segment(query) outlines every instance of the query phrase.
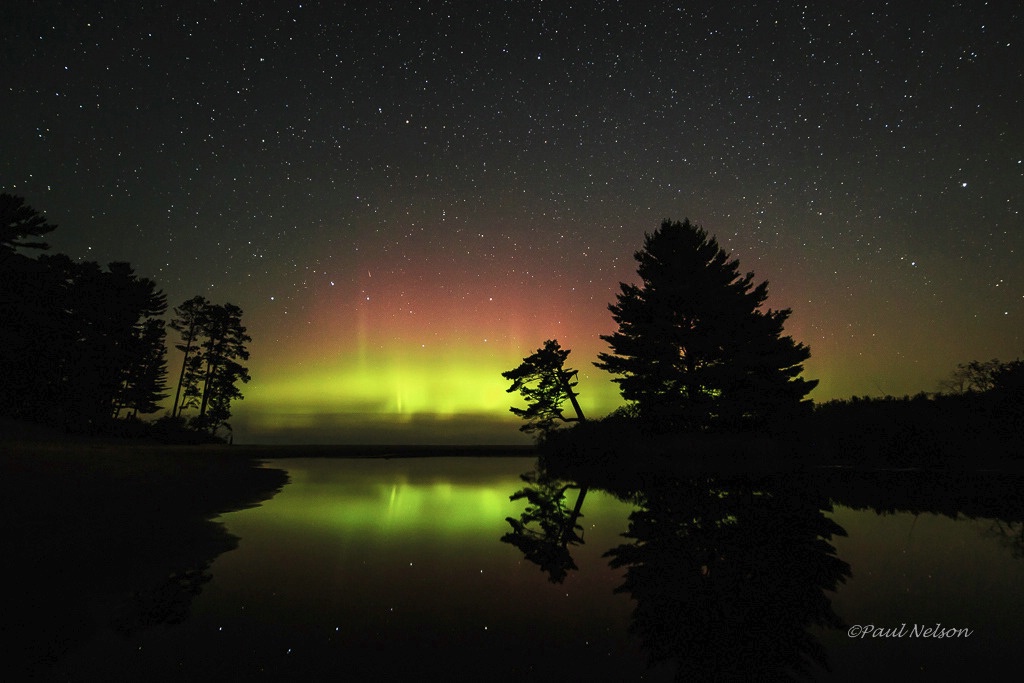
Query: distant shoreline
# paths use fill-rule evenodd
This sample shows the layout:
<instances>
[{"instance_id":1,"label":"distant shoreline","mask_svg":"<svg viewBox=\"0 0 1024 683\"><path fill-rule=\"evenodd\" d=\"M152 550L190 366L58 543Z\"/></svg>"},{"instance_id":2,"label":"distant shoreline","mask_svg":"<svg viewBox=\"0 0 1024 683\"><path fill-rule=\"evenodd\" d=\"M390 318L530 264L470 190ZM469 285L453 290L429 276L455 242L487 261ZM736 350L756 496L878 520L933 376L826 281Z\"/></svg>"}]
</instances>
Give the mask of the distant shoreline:
<instances>
[{"instance_id":1,"label":"distant shoreline","mask_svg":"<svg viewBox=\"0 0 1024 683\"><path fill-rule=\"evenodd\" d=\"M48 426L0 418L0 453L52 453L69 451L109 449L118 452L136 451L140 454L197 454L204 453L254 458L259 460L304 457L320 458L465 457L529 457L536 454L535 446L527 444L486 445L458 444L278 444L243 443L230 444L210 443L189 444L166 443L150 438L124 438L78 434L67 434Z\"/></svg>"},{"instance_id":2,"label":"distant shoreline","mask_svg":"<svg viewBox=\"0 0 1024 683\"><path fill-rule=\"evenodd\" d=\"M236 444L231 446L226 446L231 452L242 451L257 459L312 458L384 458L455 457L530 457L536 455L536 448L531 445L465 445L421 444L417 445L343 444L330 445L320 444L297 444L287 445L265 444Z\"/></svg>"},{"instance_id":3,"label":"distant shoreline","mask_svg":"<svg viewBox=\"0 0 1024 683\"><path fill-rule=\"evenodd\" d=\"M484 445L335 445L211 444L181 445L139 440L97 440L69 439L65 440L0 441L0 461L6 457L23 457L55 455L76 455L86 457L92 452L98 457L117 455L124 457L209 457L258 461L305 458L364 459L467 457L477 458L532 457L537 454L533 446L512 445L506 446Z\"/></svg>"}]
</instances>

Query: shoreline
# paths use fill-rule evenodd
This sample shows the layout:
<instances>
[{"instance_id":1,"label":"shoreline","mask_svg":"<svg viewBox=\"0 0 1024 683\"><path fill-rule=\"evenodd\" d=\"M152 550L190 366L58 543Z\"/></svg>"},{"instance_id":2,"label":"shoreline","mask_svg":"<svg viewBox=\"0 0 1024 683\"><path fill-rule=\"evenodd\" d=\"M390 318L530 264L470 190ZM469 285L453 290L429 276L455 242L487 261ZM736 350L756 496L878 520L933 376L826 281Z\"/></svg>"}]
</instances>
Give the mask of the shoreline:
<instances>
[{"instance_id":1,"label":"shoreline","mask_svg":"<svg viewBox=\"0 0 1024 683\"><path fill-rule=\"evenodd\" d=\"M223 449L146 446L128 443L114 446L96 441L33 441L23 445L5 439L0 442L0 494L5 514L0 522L17 592L5 602L5 619L0 631L14 654L7 665L17 674L46 677L51 667L101 629L132 630L175 619L186 608L216 557L236 546L238 539L214 519L227 512L257 506L285 487L289 478L282 469L262 466L258 458L234 456Z\"/></svg>"},{"instance_id":2,"label":"shoreline","mask_svg":"<svg viewBox=\"0 0 1024 683\"><path fill-rule=\"evenodd\" d=\"M376 458L481 457L531 457L537 454L536 447L528 445L467 445L403 444L393 445L371 444L196 444L166 444L152 441L104 439L89 440L70 439L64 440L10 441L0 442L0 458L56 455L60 454L86 456L90 453L95 454L149 456L175 456L186 457L203 456L258 460L300 458L327 458L350 459Z\"/></svg>"},{"instance_id":3,"label":"shoreline","mask_svg":"<svg viewBox=\"0 0 1024 683\"><path fill-rule=\"evenodd\" d=\"M226 455L239 458L272 459L303 457L372 458L415 457L527 457L537 454L536 446L529 444L440 444L434 443L412 444L367 444L345 443L329 444L233 443L184 443L164 442L148 437L136 438L68 433L43 425L0 418L0 457L11 454L105 451L116 453L131 451L140 455L197 454Z\"/></svg>"}]
</instances>

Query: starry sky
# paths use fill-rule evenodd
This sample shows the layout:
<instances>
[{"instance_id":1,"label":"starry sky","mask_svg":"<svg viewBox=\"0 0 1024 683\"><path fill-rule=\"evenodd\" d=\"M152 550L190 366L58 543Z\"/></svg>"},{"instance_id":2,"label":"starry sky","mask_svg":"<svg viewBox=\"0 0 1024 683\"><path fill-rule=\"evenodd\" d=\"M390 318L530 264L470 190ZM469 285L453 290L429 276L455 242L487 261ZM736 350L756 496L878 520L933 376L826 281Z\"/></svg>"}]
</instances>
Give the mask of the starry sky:
<instances>
[{"instance_id":1,"label":"starry sky","mask_svg":"<svg viewBox=\"0 0 1024 683\"><path fill-rule=\"evenodd\" d=\"M617 406L618 394L608 375L590 365L615 327L607 308L622 281L636 281L633 253L664 218L698 222L759 281L769 280L769 306L794 310L785 331L812 348L804 375L821 380L813 400L933 391L959 362L1022 356L1024 330L1024 8L1017 2L564 2L551 0L405 3L260 1L8 2L0 12L4 136L0 140L0 190L21 196L60 228L50 236L51 250L102 263L124 259L160 285L173 305L197 294L241 306L250 336L252 381L233 410L236 442L522 443L501 374L552 337L571 350L585 412L596 418Z\"/></svg>"}]
</instances>

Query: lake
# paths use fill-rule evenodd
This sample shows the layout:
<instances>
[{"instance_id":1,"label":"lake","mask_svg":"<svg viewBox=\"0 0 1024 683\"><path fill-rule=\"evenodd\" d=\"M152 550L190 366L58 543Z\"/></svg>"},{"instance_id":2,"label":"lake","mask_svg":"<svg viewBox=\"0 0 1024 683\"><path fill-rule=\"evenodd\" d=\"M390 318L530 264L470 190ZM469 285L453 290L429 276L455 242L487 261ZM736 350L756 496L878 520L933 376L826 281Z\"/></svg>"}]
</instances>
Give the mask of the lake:
<instances>
[{"instance_id":1,"label":"lake","mask_svg":"<svg viewBox=\"0 0 1024 683\"><path fill-rule=\"evenodd\" d=\"M1024 634L1024 539L1017 478L995 475L950 476L915 472L859 473L838 470L748 477L652 476L643 482L555 475L530 458L445 457L374 459L291 458L268 461L266 467L286 469L292 481L263 505L223 515L219 520L240 541L206 567L180 568L169 594L136 596L139 606L165 605L154 619L134 619L132 628L105 628L57 665L57 677L78 680L413 680L674 680L678 673L697 677L775 678L804 668L811 677L826 680L966 678L1008 663Z\"/></svg>"}]
</instances>

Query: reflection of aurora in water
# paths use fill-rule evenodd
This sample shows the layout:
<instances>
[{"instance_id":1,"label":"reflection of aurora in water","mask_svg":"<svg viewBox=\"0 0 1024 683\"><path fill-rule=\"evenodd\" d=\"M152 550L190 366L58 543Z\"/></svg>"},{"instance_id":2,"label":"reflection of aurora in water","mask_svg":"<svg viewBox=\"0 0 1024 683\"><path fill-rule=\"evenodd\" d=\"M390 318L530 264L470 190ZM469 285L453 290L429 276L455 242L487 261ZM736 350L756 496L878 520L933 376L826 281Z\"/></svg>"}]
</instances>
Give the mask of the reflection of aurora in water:
<instances>
[{"instance_id":1,"label":"reflection of aurora in water","mask_svg":"<svg viewBox=\"0 0 1024 683\"><path fill-rule=\"evenodd\" d=\"M760 604L761 627L782 630L782 618L772 605L819 600L815 590L841 562L851 565L851 578L825 594L836 614L850 624L934 623L973 628L980 638L949 643L849 640L844 631L818 626L788 630L788 636L821 642L839 680L879 676L911 677L921 669L960 676L1005 657L1022 635L1024 565L1001 538L992 538L990 520L955 520L939 515L837 508L833 513L817 513L823 498L783 485L774 500L761 494L766 487L696 486L682 496L678 483L658 482L643 508L630 505L597 488L590 487L578 516L580 543L568 544L574 565L558 584L501 538L525 505L508 497L525 486L518 476L536 465L523 458L441 458L376 460L293 459L273 463L289 470L293 482L263 506L223 516L227 529L241 538L238 549L220 556L210 569L213 577L193 603L191 618L179 626L134 634L129 640L103 639L66 663L75 674L154 675L169 669L187 676L363 675L379 678L431 675L517 681L530 677L605 680L672 680L679 658L715 651L687 629L711 633L724 613ZM835 557L824 547L807 547L805 541L833 528L834 521L850 535L832 537ZM667 661L648 670L652 641ZM573 513L578 490L569 488L563 510ZM742 663L743 656L726 645L718 654ZM744 626L727 625L738 648ZM671 625L687 613L689 628ZM701 587L706 577L715 577L716 587ZM683 607L679 597L700 597Z\"/></svg>"},{"instance_id":2,"label":"reflection of aurora in water","mask_svg":"<svg viewBox=\"0 0 1024 683\"><path fill-rule=\"evenodd\" d=\"M295 529L314 528L330 534L347 535L373 535L384 541L393 534L399 543L414 542L419 534L427 532L448 538L473 537L506 528L504 518L524 505L508 500L518 472L532 464L533 460L521 458L482 459L474 458L394 459L385 460L278 460L273 466L289 468L291 484L265 505L273 506L273 515L259 523ZM592 530L599 524L612 539L622 530L624 504L606 494L594 497L588 508L588 522ZM243 536L246 515L227 515L231 528ZM332 467L330 463L344 463L343 467Z\"/></svg>"}]
</instances>

